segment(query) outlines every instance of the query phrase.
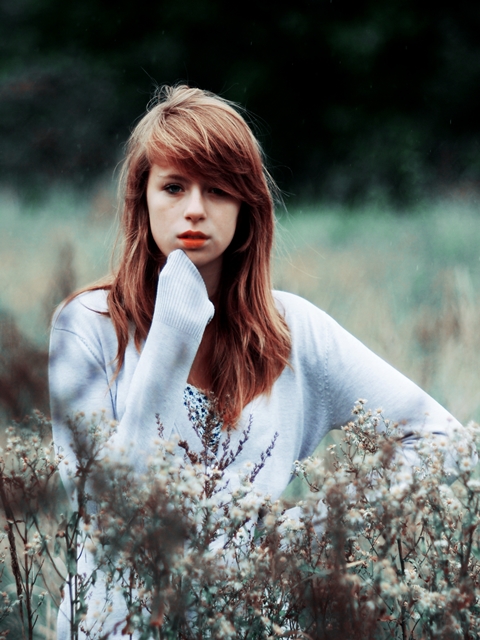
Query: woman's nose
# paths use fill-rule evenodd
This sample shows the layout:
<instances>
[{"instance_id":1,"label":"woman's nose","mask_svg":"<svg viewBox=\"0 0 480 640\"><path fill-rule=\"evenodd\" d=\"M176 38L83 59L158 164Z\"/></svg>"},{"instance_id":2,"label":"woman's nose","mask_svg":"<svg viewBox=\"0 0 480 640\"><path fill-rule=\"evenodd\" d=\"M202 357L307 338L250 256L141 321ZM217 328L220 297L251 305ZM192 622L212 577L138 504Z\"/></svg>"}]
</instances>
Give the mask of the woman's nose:
<instances>
[{"instance_id":1,"label":"woman's nose","mask_svg":"<svg viewBox=\"0 0 480 640\"><path fill-rule=\"evenodd\" d=\"M187 199L184 214L185 218L192 220L198 220L206 217L206 211L204 199L201 189L194 187L191 191Z\"/></svg>"}]
</instances>

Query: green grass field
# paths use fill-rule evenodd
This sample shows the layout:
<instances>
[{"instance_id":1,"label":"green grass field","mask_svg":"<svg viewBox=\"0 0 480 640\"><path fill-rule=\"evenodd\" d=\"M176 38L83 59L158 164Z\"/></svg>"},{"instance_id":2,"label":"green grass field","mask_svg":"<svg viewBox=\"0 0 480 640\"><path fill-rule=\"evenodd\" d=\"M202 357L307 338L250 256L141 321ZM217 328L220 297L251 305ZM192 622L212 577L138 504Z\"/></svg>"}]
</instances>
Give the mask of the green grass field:
<instances>
[{"instance_id":1,"label":"green grass field","mask_svg":"<svg viewBox=\"0 0 480 640\"><path fill-rule=\"evenodd\" d=\"M480 315L480 218L474 205L444 202L413 212L411 216L396 216L388 212L365 210L352 213L320 207L298 212L280 220L280 248L276 262L276 285L302 295L325 310L372 349L428 391L462 421L480 418L479 353L480 340L477 328Z\"/></svg>"},{"instance_id":2,"label":"green grass field","mask_svg":"<svg viewBox=\"0 0 480 640\"><path fill-rule=\"evenodd\" d=\"M401 216L373 207L353 212L321 205L280 213L274 273L275 287L299 294L321 307L372 349L423 387L462 421L480 418L479 351L480 333L477 329L480 307L480 217L476 203L450 200L420 207L409 215ZM23 206L12 194L0 196L0 309L14 315L21 330L38 345L45 347L48 341L48 323L55 305L73 289L102 276L107 271L115 232L115 203L111 192L105 186L89 197L80 197L68 192L52 192L38 208Z\"/></svg>"}]
</instances>

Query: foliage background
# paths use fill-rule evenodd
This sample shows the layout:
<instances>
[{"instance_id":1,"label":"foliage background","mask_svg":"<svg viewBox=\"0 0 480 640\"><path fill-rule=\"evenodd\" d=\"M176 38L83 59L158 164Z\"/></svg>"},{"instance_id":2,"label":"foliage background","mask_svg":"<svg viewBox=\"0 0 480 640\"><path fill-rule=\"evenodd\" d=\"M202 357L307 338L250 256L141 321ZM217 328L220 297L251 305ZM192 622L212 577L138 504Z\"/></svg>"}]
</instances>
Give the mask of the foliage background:
<instances>
[{"instance_id":1,"label":"foliage background","mask_svg":"<svg viewBox=\"0 0 480 640\"><path fill-rule=\"evenodd\" d=\"M89 0L67 3L60 0L2 0L0 7L0 167L3 179L21 186L23 195L42 194L46 183L72 181L78 185L90 184L115 166L132 122L142 113L155 84L183 81L217 92L248 107L256 116L274 173L282 187L303 199L317 197L351 203L381 194L406 208L425 193L444 191L459 180L465 190L477 189L479 179L480 101L480 5L469 0L437 1L434 12L427 0L297 0L259 1L245 0L239 6L217 0L146 1L140 5L124 0Z\"/></svg>"}]
</instances>

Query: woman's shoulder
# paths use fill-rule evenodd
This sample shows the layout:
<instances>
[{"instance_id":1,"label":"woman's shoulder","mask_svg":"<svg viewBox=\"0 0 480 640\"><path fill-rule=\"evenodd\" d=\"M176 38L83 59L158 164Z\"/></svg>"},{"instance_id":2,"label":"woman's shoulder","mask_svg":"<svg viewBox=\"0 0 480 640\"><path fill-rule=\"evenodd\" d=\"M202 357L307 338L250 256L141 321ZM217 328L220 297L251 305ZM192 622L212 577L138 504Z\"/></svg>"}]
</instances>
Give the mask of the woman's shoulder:
<instances>
[{"instance_id":1,"label":"woman's shoulder","mask_svg":"<svg viewBox=\"0 0 480 640\"><path fill-rule=\"evenodd\" d=\"M57 308L53 316L52 323L52 329L61 329L73 331L85 326L94 323L100 322L107 317L108 311L108 307L107 300L108 290L102 288L82 292L66 302L61 303Z\"/></svg>"},{"instance_id":2,"label":"woman's shoulder","mask_svg":"<svg viewBox=\"0 0 480 640\"><path fill-rule=\"evenodd\" d=\"M330 320L330 317L322 310L304 298L295 294L283 291L273 290L272 293L278 310L285 318L288 325L290 321L303 322L308 322L312 321L319 322Z\"/></svg>"},{"instance_id":3,"label":"woman's shoulder","mask_svg":"<svg viewBox=\"0 0 480 640\"><path fill-rule=\"evenodd\" d=\"M328 355L333 320L329 315L307 300L295 294L274 290L273 295L278 311L284 319L290 332L292 353L291 357L294 368L308 376L313 371L324 363Z\"/></svg>"}]
</instances>

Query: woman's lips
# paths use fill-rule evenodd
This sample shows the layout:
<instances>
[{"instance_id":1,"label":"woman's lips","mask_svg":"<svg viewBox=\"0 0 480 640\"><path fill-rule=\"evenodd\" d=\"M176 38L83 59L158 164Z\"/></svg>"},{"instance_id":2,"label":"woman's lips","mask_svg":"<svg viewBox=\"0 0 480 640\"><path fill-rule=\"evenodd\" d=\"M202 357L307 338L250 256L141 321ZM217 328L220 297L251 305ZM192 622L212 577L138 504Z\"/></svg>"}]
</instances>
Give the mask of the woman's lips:
<instances>
[{"instance_id":1,"label":"woman's lips","mask_svg":"<svg viewBox=\"0 0 480 640\"><path fill-rule=\"evenodd\" d=\"M208 236L207 236L201 232L188 231L178 236L178 237L184 248L189 249L197 249L202 247L208 239Z\"/></svg>"}]
</instances>

